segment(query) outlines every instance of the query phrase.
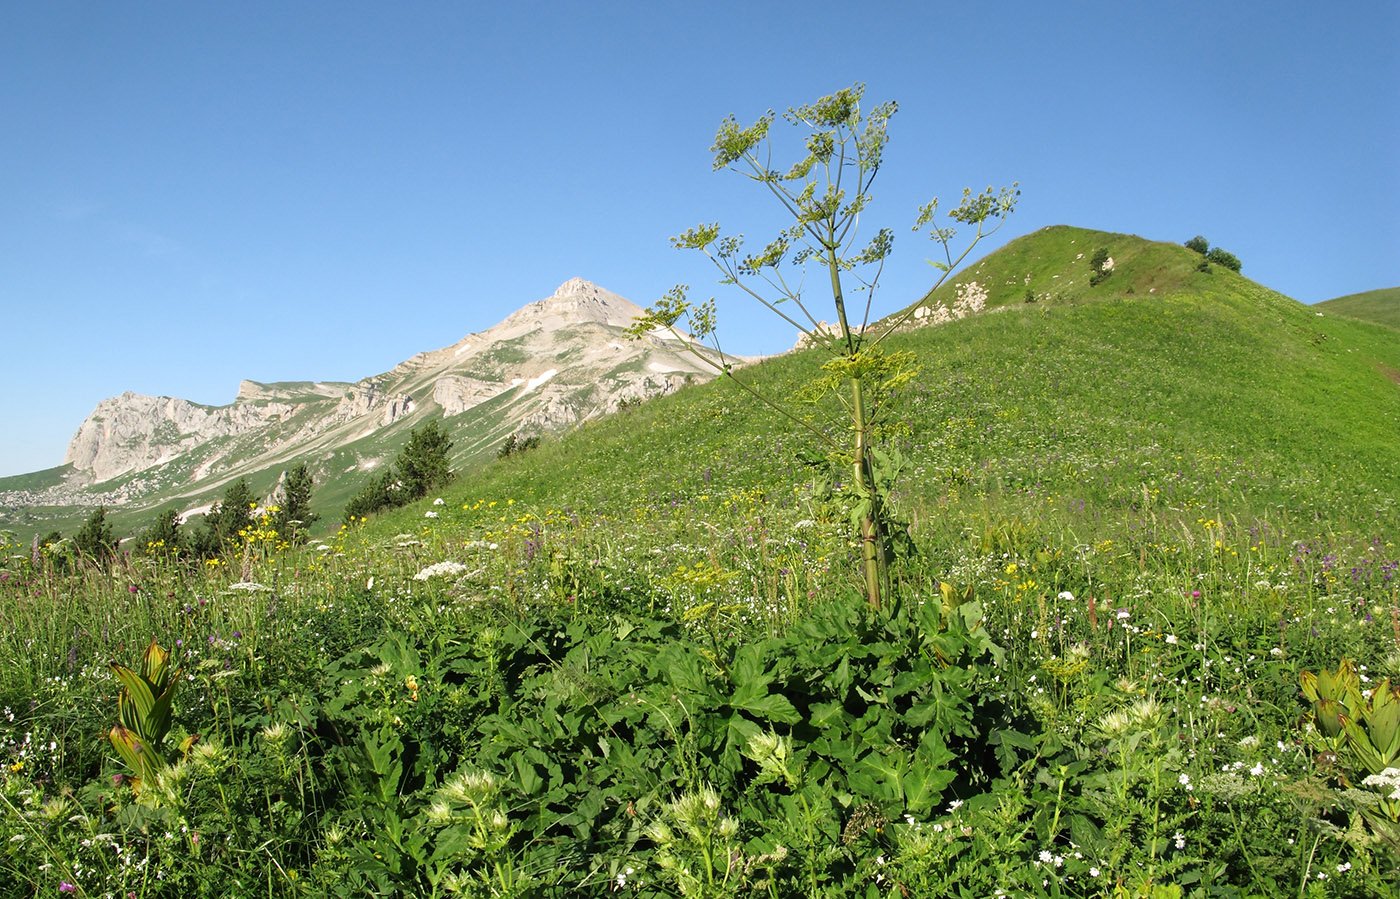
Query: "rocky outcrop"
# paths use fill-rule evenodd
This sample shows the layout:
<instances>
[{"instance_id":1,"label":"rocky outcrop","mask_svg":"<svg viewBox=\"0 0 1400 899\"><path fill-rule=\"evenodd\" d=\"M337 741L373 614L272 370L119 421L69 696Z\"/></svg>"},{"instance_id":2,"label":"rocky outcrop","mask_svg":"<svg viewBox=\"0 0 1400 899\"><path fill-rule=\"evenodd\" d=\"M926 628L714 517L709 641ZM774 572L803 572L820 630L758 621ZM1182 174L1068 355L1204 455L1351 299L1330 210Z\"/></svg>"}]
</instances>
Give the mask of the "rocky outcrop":
<instances>
[{"instance_id":1,"label":"rocky outcrop","mask_svg":"<svg viewBox=\"0 0 1400 899\"><path fill-rule=\"evenodd\" d=\"M212 439L231 436L255 430L292 414L294 406L286 402L240 403L222 407L207 407L176 398L139 395L128 391L117 397L100 402L72 439L63 461L98 481L161 464Z\"/></svg>"},{"instance_id":2,"label":"rocky outcrop","mask_svg":"<svg viewBox=\"0 0 1400 899\"><path fill-rule=\"evenodd\" d=\"M462 375L448 374L439 378L434 384L432 398L442 408L444 415L453 416L462 413L496 396L508 388L496 381L489 381Z\"/></svg>"},{"instance_id":3,"label":"rocky outcrop","mask_svg":"<svg viewBox=\"0 0 1400 899\"><path fill-rule=\"evenodd\" d=\"M204 406L180 399L127 393L101 402L74 435L64 461L73 468L60 492L75 501L90 486L89 496L128 502L207 493L232 478L310 456L328 460L340 452L372 462L395 442L397 429L413 427L427 416L442 417L463 452L484 454L511 433L554 431L616 410L626 404L675 391L689 381L711 377L714 371L688 353L686 340L658 332L634 342L622 334L644 310L629 301L581 278L563 282L551 296L524 306L487 331L471 334L451 346L418 354L386 372L351 383L332 382L240 383L236 400L227 406ZM346 478L370 467L354 465L338 471Z\"/></svg>"}]
</instances>

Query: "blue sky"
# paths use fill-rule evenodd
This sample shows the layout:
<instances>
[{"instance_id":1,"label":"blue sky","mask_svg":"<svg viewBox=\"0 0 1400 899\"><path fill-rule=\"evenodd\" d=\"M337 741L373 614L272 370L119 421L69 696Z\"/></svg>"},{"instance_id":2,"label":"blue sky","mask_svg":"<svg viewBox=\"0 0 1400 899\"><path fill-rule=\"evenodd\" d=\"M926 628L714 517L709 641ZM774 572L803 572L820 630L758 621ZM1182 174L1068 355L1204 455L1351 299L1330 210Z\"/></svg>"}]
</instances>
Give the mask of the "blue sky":
<instances>
[{"instance_id":1,"label":"blue sky","mask_svg":"<svg viewBox=\"0 0 1400 899\"><path fill-rule=\"evenodd\" d=\"M577 275L647 306L678 281L718 297L725 349L756 354L790 347L792 331L717 284L703 257L671 249L668 237L705 220L760 238L780 222L766 195L734 174L712 172L709 148L719 121L731 112L744 122L864 81L869 101L900 101L867 227L893 226L898 236L877 307L886 312L922 293L934 275L909 224L926 199L1020 181L1022 206L992 244L1061 222L1179 242L1199 233L1242 258L1245 274L1305 303L1400 282L1400 5L1391 2L1315 3L664 3L71 3L59 0L0 8L0 376L0 476L54 466L96 402L126 390L224 405L242 380L357 380L490 325Z\"/></svg>"}]
</instances>

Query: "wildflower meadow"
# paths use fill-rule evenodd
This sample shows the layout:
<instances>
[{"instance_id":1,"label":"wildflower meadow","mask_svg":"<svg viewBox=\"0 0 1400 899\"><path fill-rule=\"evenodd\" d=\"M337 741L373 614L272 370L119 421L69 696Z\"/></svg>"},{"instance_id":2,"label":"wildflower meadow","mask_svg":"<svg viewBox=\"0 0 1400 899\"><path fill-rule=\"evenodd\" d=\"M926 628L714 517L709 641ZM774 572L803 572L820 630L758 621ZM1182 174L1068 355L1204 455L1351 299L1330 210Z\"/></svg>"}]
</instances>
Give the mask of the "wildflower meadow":
<instances>
[{"instance_id":1,"label":"wildflower meadow","mask_svg":"<svg viewBox=\"0 0 1400 899\"><path fill-rule=\"evenodd\" d=\"M1202 273L1191 250L1079 229L1047 229L972 267L890 342L920 373L882 399L892 463L886 501L902 528L882 569L881 605L868 602L868 554L852 524L857 489L812 460L802 425L772 414L726 380L687 388L460 472L416 502L315 529L290 540L266 507L207 559L125 541L99 562L7 534L0 562L0 896L441 896L1104 897L1386 897L1400 893L1400 475L1395 466L1396 389L1376 366L1400 367L1393 331L1315 315L1219 267ZM812 351L747 368L748 386L789 397L820 372Z\"/></svg>"}]
</instances>

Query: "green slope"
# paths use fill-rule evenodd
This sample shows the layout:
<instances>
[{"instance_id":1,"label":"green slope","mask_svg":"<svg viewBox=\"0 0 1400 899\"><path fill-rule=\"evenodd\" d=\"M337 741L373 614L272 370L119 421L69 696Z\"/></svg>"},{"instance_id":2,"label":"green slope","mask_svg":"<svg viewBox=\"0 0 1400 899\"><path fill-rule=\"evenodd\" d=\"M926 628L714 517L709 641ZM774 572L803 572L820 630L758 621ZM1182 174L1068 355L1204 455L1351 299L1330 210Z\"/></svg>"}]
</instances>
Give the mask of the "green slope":
<instances>
[{"instance_id":1,"label":"green slope","mask_svg":"<svg viewBox=\"0 0 1400 899\"><path fill-rule=\"evenodd\" d=\"M1124 526L1233 514L1242 520L1303 520L1315 526L1393 526L1400 489L1400 341L1384 326L1316 311L1218 266L1198 272L1199 256L1179 245L1059 225L1021 238L973 264L930 298L951 305L959 285L975 280L988 291L987 311L963 320L896 333L888 346L914 352L923 368L917 383L890 412L910 426L901 448L908 462L900 487L900 506L926 527L968 527L1003 517L1051 518L1087 535L1116 532ZM452 421L461 476L448 494L455 500L498 499L621 515L648 503L685 504L724 491L792 492L809 474L794 458L811 440L727 382L695 386L555 439L522 458L495 464L487 435L499 426L490 403ZM380 432L318 461L315 509L331 524L367 476L356 464L368 458L392 458L408 430L389 436ZM780 356L741 374L771 396L787 399L818 369L821 350ZM1090 286L1089 258L1102 246L1114 259L1113 275ZM134 531L156 515L146 510L116 517L118 533ZM270 470L250 478L256 491L271 489L278 473ZM439 414L429 403L414 416ZM82 510L62 510L70 524Z\"/></svg>"},{"instance_id":2,"label":"green slope","mask_svg":"<svg viewBox=\"0 0 1400 899\"><path fill-rule=\"evenodd\" d=\"M909 464L899 490L902 507L920 521L963 526L1007 516L1054 517L1087 536L1141 524L1229 515L1254 521L1301 520L1310 528L1352 526L1394 528L1400 485L1400 383L1400 343L1386 327L1316 315L1311 309L1220 267L1197 272L1198 256L1183 247L1129 236L1057 226L1020 239L968 268L956 283L978 280L989 288L988 311L971 318L896 334L888 344L917 354L923 373L893 412L912 426L902 448ZM724 489L790 493L807 476L793 455L810 441L727 382L696 387L596 424L522 458L472 471L450 492L452 499L499 498L624 515L630 507L660 503L684 504ZM743 373L760 388L778 397L790 396L821 361L819 350L777 358ZM1114 274L1098 286L1088 286L1088 258L1103 245L1115 258ZM1042 298L1025 303L1026 277Z\"/></svg>"},{"instance_id":3,"label":"green slope","mask_svg":"<svg viewBox=\"0 0 1400 899\"><path fill-rule=\"evenodd\" d=\"M1315 309L1400 329L1400 287L1374 290L1340 297L1315 304Z\"/></svg>"}]
</instances>

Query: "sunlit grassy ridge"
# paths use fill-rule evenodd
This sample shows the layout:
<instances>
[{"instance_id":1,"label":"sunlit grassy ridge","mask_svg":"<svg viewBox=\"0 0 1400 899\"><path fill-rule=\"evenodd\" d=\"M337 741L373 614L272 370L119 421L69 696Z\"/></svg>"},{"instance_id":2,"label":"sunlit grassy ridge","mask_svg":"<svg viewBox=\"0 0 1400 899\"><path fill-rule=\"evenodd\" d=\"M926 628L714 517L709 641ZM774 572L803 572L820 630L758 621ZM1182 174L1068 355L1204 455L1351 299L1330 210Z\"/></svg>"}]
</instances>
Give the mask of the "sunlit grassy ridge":
<instances>
[{"instance_id":1,"label":"sunlit grassy ridge","mask_svg":"<svg viewBox=\"0 0 1400 899\"><path fill-rule=\"evenodd\" d=\"M916 352L923 372L891 415L910 424L903 446L910 473L901 483L902 501L912 508L972 515L991 508L1051 515L1088 529L1158 513L1193 519L1201 509L1370 526L1393 521L1400 488L1400 389L1384 372L1400 365L1400 345L1385 328L1313 315L1308 308L1215 265L1208 274L1195 271L1197 255L1179 246L1078 229L1053 228L1019 240L970 268L956 283L978 280L989 288L988 310L980 316L894 335L890 347ZM518 460L473 471L449 492L455 497L506 495L562 507L615 508L640 499L683 499L722 487L792 490L806 475L793 456L812 439L724 382L688 390L586 428ZM765 394L787 401L821 361L820 350L773 359L739 374ZM1115 255L1115 273L1098 287L1087 287L1088 256L1101 245ZM1052 295L1025 303L1025 275Z\"/></svg>"},{"instance_id":2,"label":"sunlit grassy ridge","mask_svg":"<svg viewBox=\"0 0 1400 899\"><path fill-rule=\"evenodd\" d=\"M1316 304L1315 308L1357 319L1385 325L1392 328L1400 329L1400 287L1380 289L1339 297Z\"/></svg>"}]
</instances>

